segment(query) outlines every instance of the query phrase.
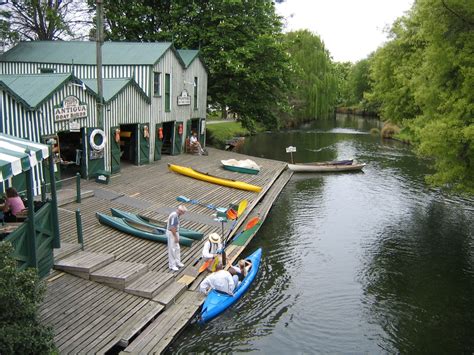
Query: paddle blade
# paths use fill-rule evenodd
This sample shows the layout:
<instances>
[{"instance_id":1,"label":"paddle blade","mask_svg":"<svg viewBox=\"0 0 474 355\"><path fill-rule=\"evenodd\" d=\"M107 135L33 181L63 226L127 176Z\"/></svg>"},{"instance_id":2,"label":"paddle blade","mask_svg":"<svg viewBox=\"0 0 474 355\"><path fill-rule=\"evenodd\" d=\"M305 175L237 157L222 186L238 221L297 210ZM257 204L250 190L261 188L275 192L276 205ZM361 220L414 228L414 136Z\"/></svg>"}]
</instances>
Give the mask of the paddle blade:
<instances>
[{"instance_id":1,"label":"paddle blade","mask_svg":"<svg viewBox=\"0 0 474 355\"><path fill-rule=\"evenodd\" d=\"M246 200L242 200L239 204L237 213L237 217L241 217L239 216L243 213L247 206L248 205L248 201Z\"/></svg>"},{"instance_id":2,"label":"paddle blade","mask_svg":"<svg viewBox=\"0 0 474 355\"><path fill-rule=\"evenodd\" d=\"M182 202L188 202L192 201L188 198L184 196L179 196L175 199L177 199L177 201Z\"/></svg>"},{"instance_id":3,"label":"paddle blade","mask_svg":"<svg viewBox=\"0 0 474 355\"><path fill-rule=\"evenodd\" d=\"M247 224L244 229L245 230L251 229L254 226L260 221L260 218L259 217L255 217L251 219Z\"/></svg>"},{"instance_id":4,"label":"paddle blade","mask_svg":"<svg viewBox=\"0 0 474 355\"><path fill-rule=\"evenodd\" d=\"M210 260L205 261L201 266L198 271L200 273L201 273L207 269L211 264L213 259L208 259Z\"/></svg>"},{"instance_id":5,"label":"paddle blade","mask_svg":"<svg viewBox=\"0 0 474 355\"><path fill-rule=\"evenodd\" d=\"M228 219L233 220L235 220L237 217L237 213L236 211L232 209L228 209L226 214Z\"/></svg>"}]
</instances>

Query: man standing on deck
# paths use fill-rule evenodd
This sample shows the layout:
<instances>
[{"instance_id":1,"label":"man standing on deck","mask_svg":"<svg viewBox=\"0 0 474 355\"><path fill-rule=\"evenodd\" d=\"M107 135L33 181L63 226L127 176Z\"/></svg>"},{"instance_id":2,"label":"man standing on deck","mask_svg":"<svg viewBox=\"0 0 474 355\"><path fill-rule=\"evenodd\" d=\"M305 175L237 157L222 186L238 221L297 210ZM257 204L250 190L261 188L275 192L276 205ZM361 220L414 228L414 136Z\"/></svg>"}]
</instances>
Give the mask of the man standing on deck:
<instances>
[{"instance_id":1,"label":"man standing on deck","mask_svg":"<svg viewBox=\"0 0 474 355\"><path fill-rule=\"evenodd\" d=\"M170 214L167 221L167 231L166 229L168 251L169 267L172 271L178 271L180 267L184 267L184 264L181 263L180 249L179 240L179 217L184 214L188 210L184 205L179 205L177 209Z\"/></svg>"}]
</instances>

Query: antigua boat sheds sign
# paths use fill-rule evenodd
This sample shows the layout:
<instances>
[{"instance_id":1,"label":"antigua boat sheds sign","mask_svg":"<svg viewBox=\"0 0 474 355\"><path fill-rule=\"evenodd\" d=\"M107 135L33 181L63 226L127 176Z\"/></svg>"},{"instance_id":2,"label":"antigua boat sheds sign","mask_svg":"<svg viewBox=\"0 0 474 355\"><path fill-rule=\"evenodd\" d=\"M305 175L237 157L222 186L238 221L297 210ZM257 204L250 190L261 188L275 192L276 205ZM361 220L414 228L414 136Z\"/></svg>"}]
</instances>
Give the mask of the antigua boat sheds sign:
<instances>
[{"instance_id":1,"label":"antigua boat sheds sign","mask_svg":"<svg viewBox=\"0 0 474 355\"><path fill-rule=\"evenodd\" d=\"M184 89L181 93L177 98L177 104L178 106L189 105L191 104L191 98L188 93L187 90Z\"/></svg>"},{"instance_id":2,"label":"antigua boat sheds sign","mask_svg":"<svg viewBox=\"0 0 474 355\"><path fill-rule=\"evenodd\" d=\"M87 117L87 104L81 104L78 98L74 96L67 96L63 101L61 106L54 108L54 119L56 122L70 120Z\"/></svg>"}]
</instances>

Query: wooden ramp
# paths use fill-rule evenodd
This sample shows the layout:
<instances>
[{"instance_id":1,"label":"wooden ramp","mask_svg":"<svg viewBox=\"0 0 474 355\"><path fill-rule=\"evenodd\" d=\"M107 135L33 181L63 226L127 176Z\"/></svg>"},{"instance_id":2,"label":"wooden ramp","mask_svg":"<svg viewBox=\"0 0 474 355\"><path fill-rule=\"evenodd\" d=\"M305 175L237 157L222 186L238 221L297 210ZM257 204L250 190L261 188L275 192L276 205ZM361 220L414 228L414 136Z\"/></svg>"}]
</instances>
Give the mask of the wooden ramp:
<instances>
[{"instance_id":1,"label":"wooden ramp","mask_svg":"<svg viewBox=\"0 0 474 355\"><path fill-rule=\"evenodd\" d=\"M268 214L272 204L293 173L286 170L286 163L221 151L210 148L208 156L165 156L161 160L148 165L128 167L112 177L108 185L98 184L93 181L81 181L83 190L94 191L94 196L82 200L79 204L74 201L61 206L59 210L61 241L64 247L62 254L57 252L56 269L49 278L47 297L40 310L42 319L54 329L56 343L61 353L104 353L118 346L126 353L160 352L167 347L187 324L203 302L202 296L195 292L206 273L198 274L199 260L205 240L197 241L190 247L181 247L181 258L186 267L175 273L168 269L167 248L165 244L137 238L100 224L95 216L95 212L110 214L110 208L115 208L164 221L171 210L175 209L178 204L175 197L184 196L218 206L227 206L231 203L236 204L246 198L248 206L236 223L229 222L224 225L224 236L230 239L243 228L249 219L259 214L262 219ZM167 163L193 167L211 174L243 181L264 187L260 193L238 190L188 178L168 171ZM187 204L188 212L181 219L182 227L196 230L207 235L212 232L222 233L222 225L213 221L215 211L197 204ZM257 175L240 174L221 169L220 159L253 159L263 170ZM73 252L78 249L75 216L77 208L81 211L85 250ZM228 245L228 260L234 261L242 252L250 239L242 246Z\"/></svg>"}]
</instances>

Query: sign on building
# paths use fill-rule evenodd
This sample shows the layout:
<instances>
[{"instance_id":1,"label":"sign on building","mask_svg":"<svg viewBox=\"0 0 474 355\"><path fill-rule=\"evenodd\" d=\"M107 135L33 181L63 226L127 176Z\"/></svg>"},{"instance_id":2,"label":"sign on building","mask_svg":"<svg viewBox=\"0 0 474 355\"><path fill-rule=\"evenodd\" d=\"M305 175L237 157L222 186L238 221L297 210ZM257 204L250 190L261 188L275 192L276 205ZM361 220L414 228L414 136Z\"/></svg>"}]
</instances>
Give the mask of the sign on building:
<instances>
[{"instance_id":1,"label":"sign on building","mask_svg":"<svg viewBox=\"0 0 474 355\"><path fill-rule=\"evenodd\" d=\"M188 93L186 89L185 88L177 98L177 105L179 106L186 105L190 105L191 103L191 98Z\"/></svg>"},{"instance_id":2,"label":"sign on building","mask_svg":"<svg viewBox=\"0 0 474 355\"><path fill-rule=\"evenodd\" d=\"M78 98L74 96L67 96L63 101L61 106L54 109L54 119L56 122L60 121L71 120L79 118L83 118L87 117L87 104L81 104Z\"/></svg>"}]
</instances>

